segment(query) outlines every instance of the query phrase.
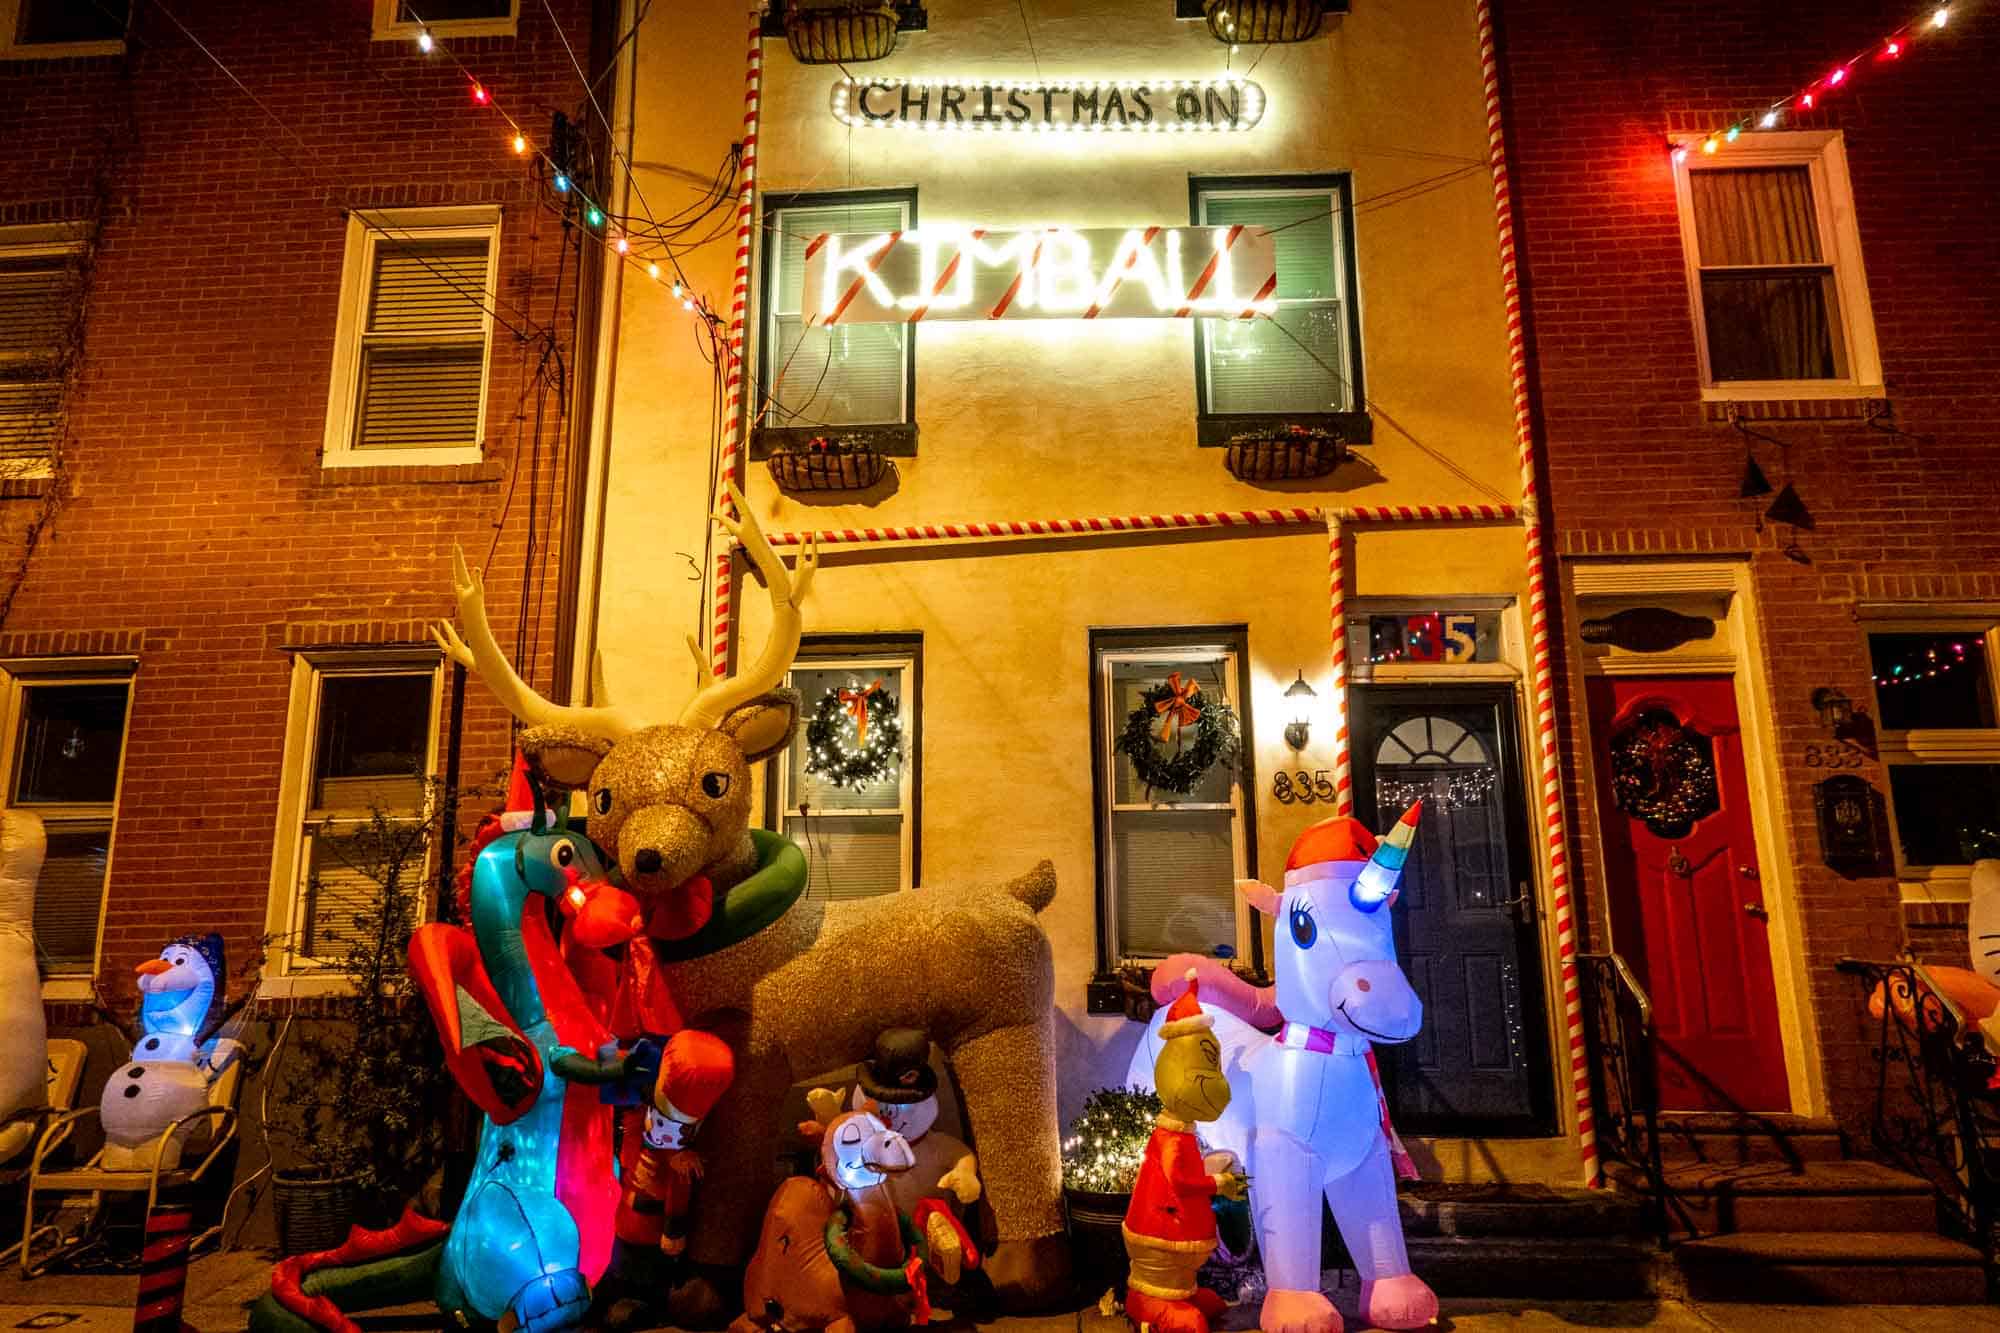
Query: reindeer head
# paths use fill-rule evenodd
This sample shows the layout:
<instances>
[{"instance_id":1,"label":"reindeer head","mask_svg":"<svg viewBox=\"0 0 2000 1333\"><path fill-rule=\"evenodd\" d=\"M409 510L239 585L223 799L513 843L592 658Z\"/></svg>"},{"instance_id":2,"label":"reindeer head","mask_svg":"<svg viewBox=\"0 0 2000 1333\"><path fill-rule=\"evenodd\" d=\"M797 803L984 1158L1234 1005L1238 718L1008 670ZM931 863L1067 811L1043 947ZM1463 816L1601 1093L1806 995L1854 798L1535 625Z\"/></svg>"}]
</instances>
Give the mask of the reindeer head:
<instances>
[{"instance_id":1,"label":"reindeer head","mask_svg":"<svg viewBox=\"0 0 2000 1333\"><path fill-rule=\"evenodd\" d=\"M796 694L776 688L793 662L803 629L800 608L817 566L811 542L801 548L795 574L776 556L733 486L727 491L742 519L719 512L712 517L740 542L768 585L773 611L772 633L756 662L733 677L701 687L675 723L653 725L602 700L590 707L559 705L546 700L518 677L495 640L485 611L482 581L454 548L454 583L463 638L447 623L432 632L443 651L477 673L524 726L517 743L544 790L586 792L590 837L611 857L646 908L648 933L664 939L684 939L708 924L716 891L727 889L756 866L747 831L750 812L749 766L782 751L794 735L800 711Z\"/></svg>"}]
</instances>

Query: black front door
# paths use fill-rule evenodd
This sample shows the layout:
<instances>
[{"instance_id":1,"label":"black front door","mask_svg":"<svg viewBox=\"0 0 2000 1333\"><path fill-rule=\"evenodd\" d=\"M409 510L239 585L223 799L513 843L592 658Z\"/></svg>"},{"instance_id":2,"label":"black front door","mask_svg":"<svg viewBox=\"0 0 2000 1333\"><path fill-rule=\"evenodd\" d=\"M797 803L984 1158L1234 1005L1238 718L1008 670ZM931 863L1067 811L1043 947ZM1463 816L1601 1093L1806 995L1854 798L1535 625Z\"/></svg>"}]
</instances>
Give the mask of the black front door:
<instances>
[{"instance_id":1,"label":"black front door","mask_svg":"<svg viewBox=\"0 0 2000 1333\"><path fill-rule=\"evenodd\" d=\"M1357 812L1373 828L1384 831L1416 799L1425 804L1394 912L1398 959L1426 1006L1419 1037L1406 1045L1376 1048L1393 1118L1405 1131L1449 1135L1541 1135L1555 1132L1533 888L1513 690L1507 686L1384 685L1355 688L1352 763Z\"/></svg>"}]
</instances>

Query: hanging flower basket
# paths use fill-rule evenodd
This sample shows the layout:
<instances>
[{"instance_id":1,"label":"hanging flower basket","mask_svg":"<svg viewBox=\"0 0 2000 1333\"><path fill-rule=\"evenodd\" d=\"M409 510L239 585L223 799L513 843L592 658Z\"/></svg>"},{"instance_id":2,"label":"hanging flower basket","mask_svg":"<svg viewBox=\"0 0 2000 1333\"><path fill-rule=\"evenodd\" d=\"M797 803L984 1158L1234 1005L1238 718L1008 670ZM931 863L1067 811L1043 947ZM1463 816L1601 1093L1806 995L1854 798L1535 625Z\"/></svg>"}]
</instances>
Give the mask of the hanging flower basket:
<instances>
[{"instance_id":1,"label":"hanging flower basket","mask_svg":"<svg viewBox=\"0 0 2000 1333\"><path fill-rule=\"evenodd\" d=\"M790 492L816 492L865 489L877 483L887 470L887 459L870 444L844 437L816 436L801 444L782 444L771 453L768 463L773 478L781 489Z\"/></svg>"},{"instance_id":2,"label":"hanging flower basket","mask_svg":"<svg viewBox=\"0 0 2000 1333\"><path fill-rule=\"evenodd\" d=\"M1313 38L1320 30L1324 12L1322 0L1205 0L1204 13L1211 34L1220 42L1234 44L1300 43Z\"/></svg>"},{"instance_id":3,"label":"hanging flower basket","mask_svg":"<svg viewBox=\"0 0 2000 1333\"><path fill-rule=\"evenodd\" d=\"M894 5L886 3L837 3L797 8L796 1L785 16L786 37L792 56L802 64L817 65L873 61L888 57L896 47L899 13Z\"/></svg>"},{"instance_id":4,"label":"hanging flower basket","mask_svg":"<svg viewBox=\"0 0 2000 1333\"><path fill-rule=\"evenodd\" d=\"M1226 445L1225 464L1230 474L1242 480L1256 482L1313 478L1332 472L1348 455L1345 441L1337 432L1295 425L1274 431L1248 433L1232 437Z\"/></svg>"}]
</instances>

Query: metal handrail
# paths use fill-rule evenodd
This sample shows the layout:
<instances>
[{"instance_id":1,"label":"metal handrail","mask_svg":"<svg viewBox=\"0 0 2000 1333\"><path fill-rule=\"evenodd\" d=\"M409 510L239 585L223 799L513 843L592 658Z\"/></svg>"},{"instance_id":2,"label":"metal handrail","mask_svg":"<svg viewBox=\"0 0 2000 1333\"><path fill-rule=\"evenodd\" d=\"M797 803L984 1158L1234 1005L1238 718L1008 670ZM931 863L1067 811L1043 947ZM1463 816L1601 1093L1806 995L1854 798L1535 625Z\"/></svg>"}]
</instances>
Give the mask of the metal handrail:
<instances>
[{"instance_id":1,"label":"metal handrail","mask_svg":"<svg viewBox=\"0 0 2000 1333\"><path fill-rule=\"evenodd\" d=\"M1645 1180L1647 1217L1662 1242L1670 1234L1673 1205L1668 1193L1659 1134L1659 1108L1653 1045L1653 1004L1645 988L1621 954L1609 952L1576 954L1580 977L1588 981L1583 990L1592 1009L1586 1031L1600 1147L1606 1157L1627 1163L1641 1172Z\"/></svg>"},{"instance_id":2,"label":"metal handrail","mask_svg":"<svg viewBox=\"0 0 2000 1333\"><path fill-rule=\"evenodd\" d=\"M1613 951L1606 954L1621 984L1633 997L1638 1010L1641 1025L1649 1032L1651 1031L1653 1005L1647 992L1620 953Z\"/></svg>"}]
</instances>

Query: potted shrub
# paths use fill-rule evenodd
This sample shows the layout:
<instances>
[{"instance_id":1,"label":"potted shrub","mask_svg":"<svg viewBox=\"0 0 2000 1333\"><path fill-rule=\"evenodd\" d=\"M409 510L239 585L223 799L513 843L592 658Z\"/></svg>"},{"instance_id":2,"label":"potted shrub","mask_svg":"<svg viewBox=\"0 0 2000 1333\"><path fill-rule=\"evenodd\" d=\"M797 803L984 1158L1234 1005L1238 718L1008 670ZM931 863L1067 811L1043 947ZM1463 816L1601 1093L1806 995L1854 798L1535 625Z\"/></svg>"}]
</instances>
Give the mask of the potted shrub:
<instances>
[{"instance_id":1,"label":"potted shrub","mask_svg":"<svg viewBox=\"0 0 2000 1333\"><path fill-rule=\"evenodd\" d=\"M1239 479L1255 482L1312 478L1330 473L1348 454L1345 440L1338 431L1293 424L1271 429L1248 432L1231 437L1226 446L1225 463L1227 470Z\"/></svg>"},{"instance_id":2,"label":"potted shrub","mask_svg":"<svg viewBox=\"0 0 2000 1333\"><path fill-rule=\"evenodd\" d=\"M1320 31L1324 10L1323 0L1205 0L1204 13L1211 35L1223 43L1258 44L1299 42L1311 39Z\"/></svg>"},{"instance_id":3,"label":"potted shrub","mask_svg":"<svg viewBox=\"0 0 2000 1333\"><path fill-rule=\"evenodd\" d=\"M324 902L328 870L345 892L369 885L357 911L331 918L338 942L322 962L353 979L352 993L328 999L325 1013L303 1021L282 1059L286 1072L279 1105L272 1105L266 1134L286 1145L292 1165L273 1174L273 1194L281 1248L285 1254L307 1253L341 1244L353 1222L384 1226L442 1163L450 1083L435 1031L408 969L408 939L422 920L431 855L443 823L440 815L410 819L373 806L364 821L328 821L317 831L321 845L333 847L340 865L319 868L308 890Z\"/></svg>"},{"instance_id":4,"label":"potted shrub","mask_svg":"<svg viewBox=\"0 0 2000 1333\"><path fill-rule=\"evenodd\" d=\"M784 22L788 46L794 58L803 64L830 64L863 62L886 58L896 47L899 14L896 5L878 0L790 0Z\"/></svg>"},{"instance_id":5,"label":"potted shrub","mask_svg":"<svg viewBox=\"0 0 2000 1333\"><path fill-rule=\"evenodd\" d=\"M804 442L777 445L767 459L772 476L780 488L789 492L816 492L865 489L877 483L887 469L887 460L864 436L835 434L814 436Z\"/></svg>"},{"instance_id":6,"label":"potted shrub","mask_svg":"<svg viewBox=\"0 0 2000 1333\"><path fill-rule=\"evenodd\" d=\"M1061 1150L1064 1192L1073 1256L1073 1272L1102 1279L1115 1288L1122 1288L1129 1265L1121 1229L1132 1188L1162 1105L1156 1093L1128 1087L1100 1089L1089 1095L1079 1115L1071 1122Z\"/></svg>"}]
</instances>

